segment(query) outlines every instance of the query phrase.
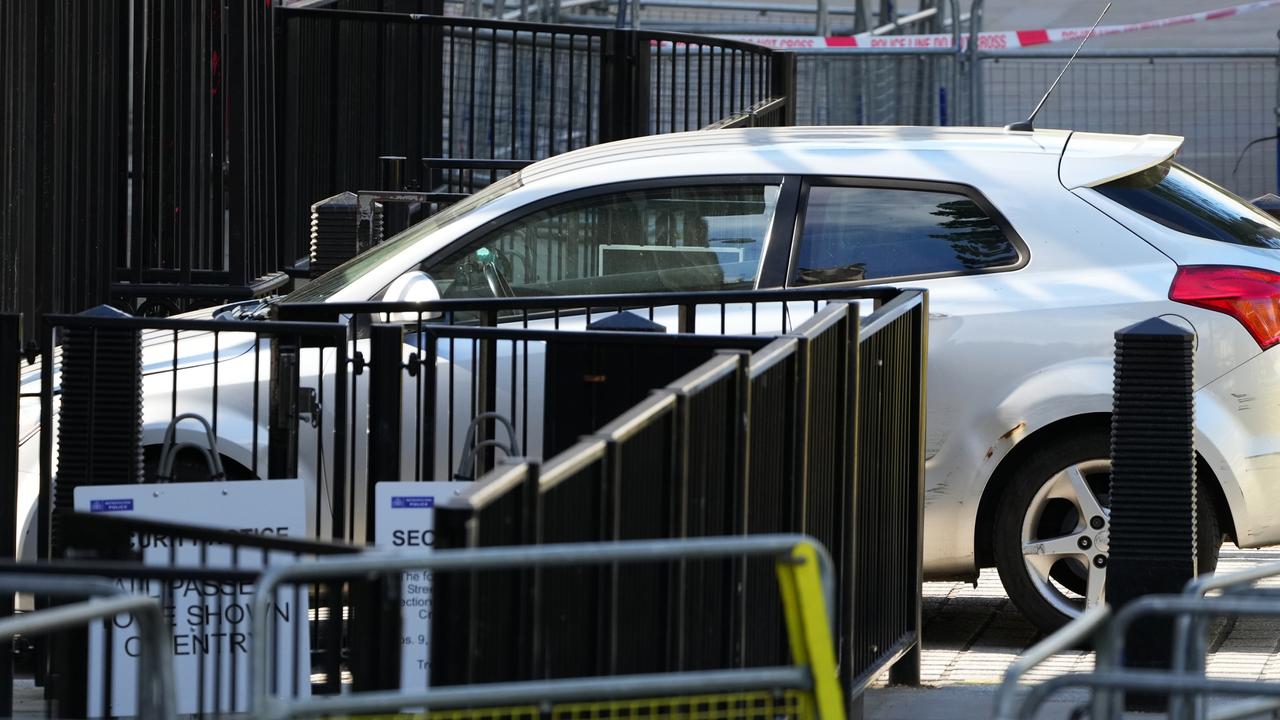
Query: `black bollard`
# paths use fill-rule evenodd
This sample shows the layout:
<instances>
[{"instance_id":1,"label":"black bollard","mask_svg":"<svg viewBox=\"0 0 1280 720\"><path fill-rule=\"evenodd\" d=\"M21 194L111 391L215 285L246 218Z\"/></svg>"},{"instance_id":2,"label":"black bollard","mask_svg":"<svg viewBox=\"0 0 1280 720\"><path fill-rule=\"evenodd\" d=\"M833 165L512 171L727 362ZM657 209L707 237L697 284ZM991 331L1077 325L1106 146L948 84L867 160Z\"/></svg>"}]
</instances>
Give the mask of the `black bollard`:
<instances>
[{"instance_id":1,"label":"black bollard","mask_svg":"<svg viewBox=\"0 0 1280 720\"><path fill-rule=\"evenodd\" d=\"M1177 593L1196 573L1196 488L1194 437L1193 370L1194 334L1157 317L1121 330L1115 334L1115 380L1113 400L1111 454L1110 558L1099 555L1108 566L1106 598L1117 609L1141 596L1156 593ZM1169 668L1172 619L1151 617L1135 624L1125 644L1124 665L1136 668ZM1127 710L1163 711L1167 703L1166 695L1126 694Z\"/></svg>"},{"instance_id":2,"label":"black bollard","mask_svg":"<svg viewBox=\"0 0 1280 720\"><path fill-rule=\"evenodd\" d=\"M357 197L353 192L342 192L311 205L310 262L310 271L313 278L325 273L359 253L359 213Z\"/></svg>"}]
</instances>

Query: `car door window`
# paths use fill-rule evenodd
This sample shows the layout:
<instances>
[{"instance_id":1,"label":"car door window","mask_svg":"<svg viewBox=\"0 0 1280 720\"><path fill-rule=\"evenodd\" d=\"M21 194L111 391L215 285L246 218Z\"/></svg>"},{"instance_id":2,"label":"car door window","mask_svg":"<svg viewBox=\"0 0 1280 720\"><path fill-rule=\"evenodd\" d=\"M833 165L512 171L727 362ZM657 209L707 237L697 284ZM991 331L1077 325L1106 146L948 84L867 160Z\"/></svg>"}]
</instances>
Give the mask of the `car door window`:
<instances>
[{"instance_id":1,"label":"car door window","mask_svg":"<svg viewBox=\"0 0 1280 720\"><path fill-rule=\"evenodd\" d=\"M488 296L497 293L521 296L637 292L688 291L751 288L755 283L765 242L779 196L778 184L733 184L635 189L575 200L532 213L466 245L426 268L446 297Z\"/></svg>"},{"instance_id":2,"label":"car door window","mask_svg":"<svg viewBox=\"0 0 1280 720\"><path fill-rule=\"evenodd\" d=\"M979 270L1014 265L1021 259L1017 249L993 216L965 194L894 188L829 186L814 186L809 191L791 285L807 285Z\"/></svg>"}]
</instances>

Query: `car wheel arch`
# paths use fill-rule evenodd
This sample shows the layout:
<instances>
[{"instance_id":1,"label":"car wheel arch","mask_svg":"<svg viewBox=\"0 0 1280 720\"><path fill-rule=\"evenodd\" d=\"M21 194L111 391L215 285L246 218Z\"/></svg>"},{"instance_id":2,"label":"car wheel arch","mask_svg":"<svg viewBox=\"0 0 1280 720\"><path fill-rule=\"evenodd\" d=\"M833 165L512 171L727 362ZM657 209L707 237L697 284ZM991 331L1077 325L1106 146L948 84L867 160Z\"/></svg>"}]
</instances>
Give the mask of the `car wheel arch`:
<instances>
[{"instance_id":1,"label":"car wheel arch","mask_svg":"<svg viewBox=\"0 0 1280 720\"><path fill-rule=\"evenodd\" d=\"M1005 491L1009 488L1017 468L1036 450L1071 434L1099 427L1110 428L1111 418L1109 413L1095 412L1066 417L1047 424L1021 437L1002 457L988 479L978 506L973 542L977 568L994 567L994 556L992 531L998 506ZM1202 454L1197 452L1197 481L1207 484L1213 499L1215 512L1222 530L1232 540L1236 537L1234 523L1229 506L1218 478Z\"/></svg>"}]
</instances>

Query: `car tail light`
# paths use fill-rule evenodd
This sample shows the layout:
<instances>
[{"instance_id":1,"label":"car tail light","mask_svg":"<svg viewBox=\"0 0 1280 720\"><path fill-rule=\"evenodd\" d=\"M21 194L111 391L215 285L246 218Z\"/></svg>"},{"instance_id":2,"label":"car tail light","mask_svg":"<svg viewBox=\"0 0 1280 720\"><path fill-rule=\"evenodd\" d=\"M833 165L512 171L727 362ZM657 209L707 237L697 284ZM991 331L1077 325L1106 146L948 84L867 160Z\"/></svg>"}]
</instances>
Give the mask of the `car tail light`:
<instances>
[{"instance_id":1,"label":"car tail light","mask_svg":"<svg viewBox=\"0 0 1280 720\"><path fill-rule=\"evenodd\" d=\"M1280 342L1280 274L1255 268L1208 265L1180 266L1168 294L1171 300L1224 313L1241 322L1262 349L1266 349Z\"/></svg>"}]
</instances>

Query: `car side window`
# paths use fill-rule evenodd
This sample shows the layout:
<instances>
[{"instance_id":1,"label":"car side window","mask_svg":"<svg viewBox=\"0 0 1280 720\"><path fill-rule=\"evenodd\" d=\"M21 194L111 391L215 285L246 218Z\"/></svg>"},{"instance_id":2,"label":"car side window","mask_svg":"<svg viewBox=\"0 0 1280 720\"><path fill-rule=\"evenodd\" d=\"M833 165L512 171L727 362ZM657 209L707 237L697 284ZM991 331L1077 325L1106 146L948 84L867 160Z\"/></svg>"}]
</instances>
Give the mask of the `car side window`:
<instances>
[{"instance_id":1,"label":"car side window","mask_svg":"<svg viewBox=\"0 0 1280 720\"><path fill-rule=\"evenodd\" d=\"M516 296L711 290L752 288L757 276L763 248L780 194L778 184L728 184L636 189L574 200L527 215L488 235L475 240L426 268L446 297L490 296L499 292Z\"/></svg>"},{"instance_id":2,"label":"car side window","mask_svg":"<svg viewBox=\"0 0 1280 720\"><path fill-rule=\"evenodd\" d=\"M911 189L833 186L810 187L799 245L792 273L791 285L807 285L977 270L1012 265L1019 261L1019 253L1002 228L977 202L962 194Z\"/></svg>"}]
</instances>

